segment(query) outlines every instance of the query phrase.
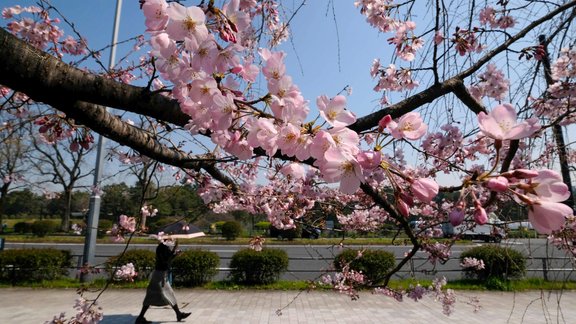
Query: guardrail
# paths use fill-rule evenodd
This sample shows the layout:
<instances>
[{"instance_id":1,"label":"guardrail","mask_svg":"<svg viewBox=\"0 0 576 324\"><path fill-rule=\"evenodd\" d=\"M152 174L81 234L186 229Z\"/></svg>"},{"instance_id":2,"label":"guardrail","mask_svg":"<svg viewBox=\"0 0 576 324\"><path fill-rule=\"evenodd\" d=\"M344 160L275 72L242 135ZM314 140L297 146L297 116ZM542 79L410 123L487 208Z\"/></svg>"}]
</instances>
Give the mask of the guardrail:
<instances>
[{"instance_id":1,"label":"guardrail","mask_svg":"<svg viewBox=\"0 0 576 324\"><path fill-rule=\"evenodd\" d=\"M535 276L540 276L545 280L552 278L551 273L576 273L576 264L572 263L572 258L568 257L531 257L527 259L527 267L526 272L531 273ZM439 269L429 269L421 268L421 264L430 265L427 258L413 257L397 274L398 277L413 276L420 274L431 275L441 273L463 273L463 269L459 265L459 259L449 259L450 267L446 267L446 264ZM319 261L327 264L332 264L334 258L314 257L289 257L289 267L286 273L316 273L321 274L334 272L333 270L315 269L309 269L289 268L293 261ZM82 255L72 255L73 258L77 258L77 267L70 270L79 270L82 265ZM228 273L232 269L228 267L220 267L216 269L221 273ZM556 263L571 264L571 267L555 267L551 265ZM230 260L232 257L220 257L221 262ZM108 255L98 255L95 257L106 258L111 257ZM397 257L396 262L402 260L402 258ZM226 264L229 262L223 262Z\"/></svg>"},{"instance_id":2,"label":"guardrail","mask_svg":"<svg viewBox=\"0 0 576 324\"><path fill-rule=\"evenodd\" d=\"M551 274L564 274L563 279L567 278L566 274L576 276L576 268L571 257L532 257L527 259L527 272L532 273L532 277L542 277L545 281L555 277ZM426 258L420 258L416 257L411 259L395 276L401 278L412 277L420 275L456 274L462 274L463 270L459 265L459 260L455 259L451 259L439 269L422 268L422 265L430 265ZM305 273L312 274L317 274L318 279L322 275L328 273L333 273L333 270L325 269L309 269L289 268L293 261L316 261L325 262L327 266L332 263L333 258L313 257L291 257L289 260L289 267L286 273L291 274ZM68 271L70 277L78 277L80 269L82 268L82 255L71 255L73 262L70 264L77 264L69 268ZM232 268L222 266L217 268L220 277L224 278L226 274L230 272ZM9 265L5 267L11 272L14 279L16 275L16 271L26 271L29 269L21 269ZM231 257L220 257L221 263L228 264L226 261L231 259ZM551 266L554 264L559 264L572 265L569 267L565 267ZM95 258L107 258L112 255L96 255ZM104 265L97 267L105 274ZM396 258L397 262L402 258Z\"/></svg>"}]
</instances>

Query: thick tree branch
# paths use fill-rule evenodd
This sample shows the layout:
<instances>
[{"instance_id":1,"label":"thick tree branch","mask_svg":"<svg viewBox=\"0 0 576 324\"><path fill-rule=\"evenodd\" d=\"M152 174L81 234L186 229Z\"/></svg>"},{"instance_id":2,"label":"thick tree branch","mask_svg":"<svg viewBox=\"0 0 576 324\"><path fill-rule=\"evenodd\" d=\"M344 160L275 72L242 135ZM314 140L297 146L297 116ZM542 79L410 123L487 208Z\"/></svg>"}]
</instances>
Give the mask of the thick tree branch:
<instances>
[{"instance_id":1,"label":"thick tree branch","mask_svg":"<svg viewBox=\"0 0 576 324\"><path fill-rule=\"evenodd\" d=\"M61 111L63 100L72 101L81 101L128 111L151 117L180 126L185 125L190 118L181 111L177 102L159 93L152 93L148 89L129 85L75 68L17 38L0 27L0 84L27 95L36 102L43 102Z\"/></svg>"},{"instance_id":2,"label":"thick tree branch","mask_svg":"<svg viewBox=\"0 0 576 324\"><path fill-rule=\"evenodd\" d=\"M559 14L575 6L576 6L576 1L570 1L534 21L516 34L480 58L472 66L443 82L434 84L421 92L384 109L375 112L358 119L350 128L356 131L364 131L376 126L379 120L389 113L394 119L406 113L414 110L443 96L460 88L464 80L478 70L496 56L507 49L513 44L528 34L530 31ZM456 94L461 101L478 114L480 107L474 104L470 105L471 102L465 98L461 98L459 94Z\"/></svg>"},{"instance_id":3,"label":"thick tree branch","mask_svg":"<svg viewBox=\"0 0 576 324\"><path fill-rule=\"evenodd\" d=\"M160 94L150 92L145 88L132 86L83 71L66 64L50 55L33 47L0 28L0 55L3 59L0 64L0 84L25 94L35 101L47 104L61 111L78 122L119 143L133 148L143 154L164 163L184 168L198 170L203 169L224 184L235 187L234 182L214 167L215 159L207 156L191 156L180 151L166 147L149 134L140 129L130 126L108 113L102 105L136 113L181 126L188 122L189 116L182 113L177 102Z\"/></svg>"},{"instance_id":4,"label":"thick tree branch","mask_svg":"<svg viewBox=\"0 0 576 324\"><path fill-rule=\"evenodd\" d=\"M215 166L216 161L213 156L208 155L194 156L186 153L166 146L159 142L155 137L141 129L128 124L122 121L118 118L107 112L106 108L104 107L82 102L77 102L70 105L64 105L62 110L67 116L76 120L77 122L91 126L93 130L121 144L134 148L142 154L147 156L160 162L187 169L192 169L198 171L202 168L213 177L226 185L236 188L235 182L218 170Z\"/></svg>"}]
</instances>

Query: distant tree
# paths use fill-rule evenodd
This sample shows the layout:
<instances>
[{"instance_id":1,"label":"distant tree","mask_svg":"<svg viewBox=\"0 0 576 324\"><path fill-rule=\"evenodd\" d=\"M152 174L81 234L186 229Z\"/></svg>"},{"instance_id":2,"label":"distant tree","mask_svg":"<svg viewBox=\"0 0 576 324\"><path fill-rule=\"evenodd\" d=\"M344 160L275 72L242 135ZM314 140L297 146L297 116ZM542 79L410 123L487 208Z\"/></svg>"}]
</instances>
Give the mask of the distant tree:
<instances>
[{"instance_id":1,"label":"distant tree","mask_svg":"<svg viewBox=\"0 0 576 324\"><path fill-rule=\"evenodd\" d=\"M131 196L131 188L126 183L122 182L122 183L106 185L102 189L103 192L102 197L100 213L101 217L102 218L114 220L121 214L129 215L133 215L138 212L139 202L135 201Z\"/></svg>"},{"instance_id":2,"label":"distant tree","mask_svg":"<svg viewBox=\"0 0 576 324\"><path fill-rule=\"evenodd\" d=\"M82 129L78 129L76 135L71 136L64 140L56 141L51 138L52 134L44 134L40 137L32 136L32 144L36 154L29 156L29 161L32 166L34 171L41 179L40 183L52 183L63 189L61 197L65 203L61 212L61 218L60 231L68 231L70 224L70 214L72 211L72 194L77 185L78 181L90 175L93 169L86 167L83 163L87 154L89 154L93 147L90 147L86 144L91 141L91 135L87 134ZM36 131L30 128L31 134Z\"/></svg>"},{"instance_id":3,"label":"distant tree","mask_svg":"<svg viewBox=\"0 0 576 324\"><path fill-rule=\"evenodd\" d=\"M2 222L3 224L4 207L7 196L10 190L15 190L22 187L19 183L26 168L24 160L30 149L29 142L26 141L26 137L22 135L22 128L12 128L9 123L7 126L0 129L0 232L3 232Z\"/></svg>"},{"instance_id":4,"label":"distant tree","mask_svg":"<svg viewBox=\"0 0 576 324\"><path fill-rule=\"evenodd\" d=\"M182 216L186 218L189 222L193 222L209 210L197 193L194 187L187 185L175 185L161 188L159 192L158 197L151 202L154 207L158 208L160 215Z\"/></svg>"},{"instance_id":5,"label":"distant tree","mask_svg":"<svg viewBox=\"0 0 576 324\"><path fill-rule=\"evenodd\" d=\"M19 215L36 216L40 216L42 213L42 208L46 201L45 197L36 194L29 189L25 189L17 191L12 191L8 193L5 199L4 211L6 215L13 216Z\"/></svg>"}]
</instances>

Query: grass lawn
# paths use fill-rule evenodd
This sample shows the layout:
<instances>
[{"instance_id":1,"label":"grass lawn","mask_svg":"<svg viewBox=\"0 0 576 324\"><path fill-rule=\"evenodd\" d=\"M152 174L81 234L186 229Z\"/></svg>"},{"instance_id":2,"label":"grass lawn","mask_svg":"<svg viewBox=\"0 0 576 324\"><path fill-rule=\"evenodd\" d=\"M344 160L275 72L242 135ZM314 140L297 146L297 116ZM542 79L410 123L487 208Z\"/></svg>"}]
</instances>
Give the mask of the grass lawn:
<instances>
[{"instance_id":1,"label":"grass lawn","mask_svg":"<svg viewBox=\"0 0 576 324\"><path fill-rule=\"evenodd\" d=\"M330 238L308 239L297 238L293 240L281 240L274 238L266 238L265 245L338 245L343 242L347 245L405 245L409 243L405 238L397 238L394 240L391 238L358 238L346 237L345 239L339 238ZM32 235L8 234L1 235L7 242L24 243L84 243L84 236L76 235L50 235L43 237L37 237ZM249 245L250 238L244 237L229 241L219 236L206 235L208 236L191 239L179 239L180 244L188 244L209 245L213 244L220 245ZM148 243L157 245L157 241L146 236L133 236L130 242L133 243L144 244ZM97 240L98 244L115 243L108 236ZM470 241L460 241L466 243ZM441 241L444 239L437 239Z\"/></svg>"},{"instance_id":2,"label":"grass lawn","mask_svg":"<svg viewBox=\"0 0 576 324\"><path fill-rule=\"evenodd\" d=\"M495 287L486 286L486 282L475 280L461 280L449 281L445 287L450 289L466 291L514 291L518 292L522 291L541 290L545 291L558 290L576 290L576 282L572 281L563 282L555 281L546 281L542 279L520 279L518 280L502 281L502 285ZM320 284L303 281L285 281L281 280L271 284L248 286L239 285L229 281L214 281L197 288L213 290L241 290L245 289L262 290L305 290L309 289L330 290L331 288ZM25 283L17 284L16 287L39 288L64 288L69 289L82 287L95 289L104 288L107 283L105 279L97 279L90 283L81 283L75 279L66 278L64 279L52 280L33 283ZM406 280L395 280L390 282L389 287L395 290L405 290L418 284L424 287L428 287L433 283L428 280L417 281L417 280L408 279ZM148 284L147 280L134 282L117 282L113 281L108 284L108 288L113 289L145 289ZM15 287L9 284L0 283L0 288ZM184 288L176 285L175 288Z\"/></svg>"}]
</instances>

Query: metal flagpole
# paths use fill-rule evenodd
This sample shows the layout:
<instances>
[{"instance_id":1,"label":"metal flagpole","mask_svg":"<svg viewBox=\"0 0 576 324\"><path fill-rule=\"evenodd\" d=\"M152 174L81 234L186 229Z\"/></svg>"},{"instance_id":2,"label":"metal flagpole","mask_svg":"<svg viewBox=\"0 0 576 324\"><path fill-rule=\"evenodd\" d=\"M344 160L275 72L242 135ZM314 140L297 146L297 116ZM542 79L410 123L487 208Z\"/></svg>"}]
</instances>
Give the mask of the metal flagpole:
<instances>
[{"instance_id":1,"label":"metal flagpole","mask_svg":"<svg viewBox=\"0 0 576 324\"><path fill-rule=\"evenodd\" d=\"M100 134L97 146L97 152L92 193L90 199L89 213L87 217L87 223L83 257L83 265L94 265L94 260L97 234L99 219L101 198L99 190L101 178L102 169L104 161L104 155L103 150L104 148L105 138ZM113 30L111 50L109 61L109 68L112 69L115 63L116 48L121 12L122 0L117 0ZM81 282L85 282L90 281L90 274L88 273L82 272L80 278Z\"/></svg>"}]
</instances>

